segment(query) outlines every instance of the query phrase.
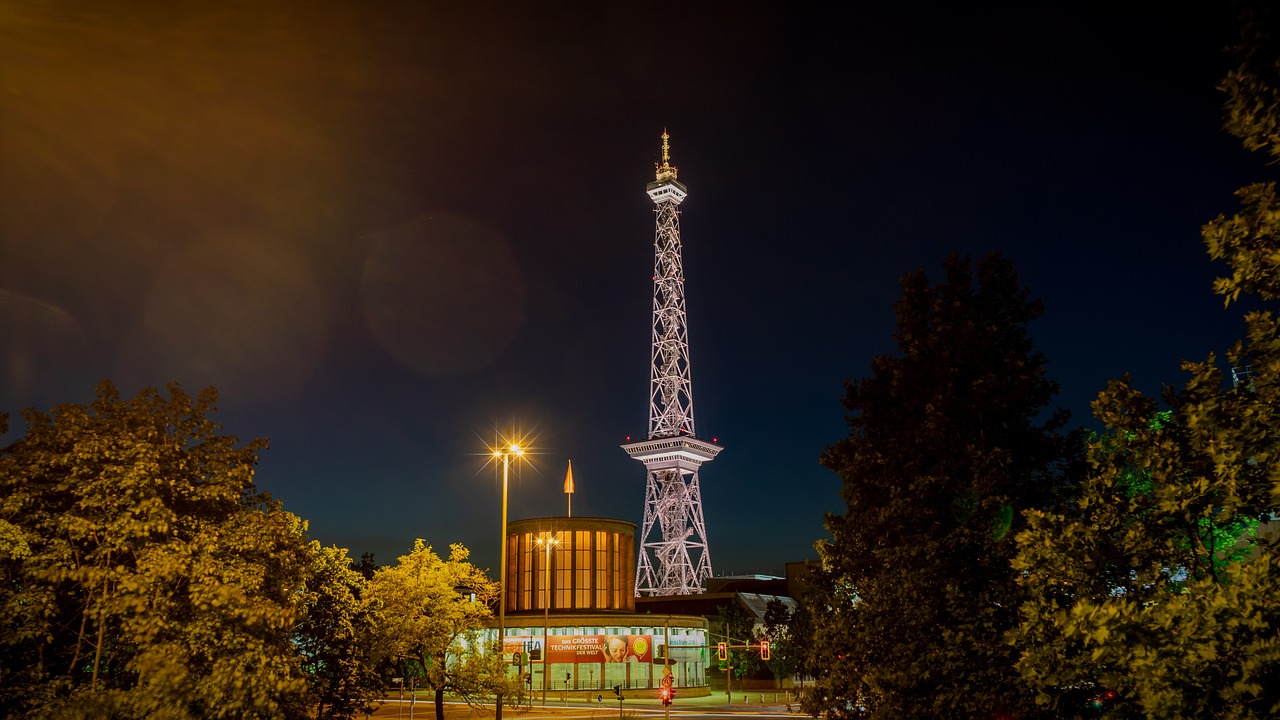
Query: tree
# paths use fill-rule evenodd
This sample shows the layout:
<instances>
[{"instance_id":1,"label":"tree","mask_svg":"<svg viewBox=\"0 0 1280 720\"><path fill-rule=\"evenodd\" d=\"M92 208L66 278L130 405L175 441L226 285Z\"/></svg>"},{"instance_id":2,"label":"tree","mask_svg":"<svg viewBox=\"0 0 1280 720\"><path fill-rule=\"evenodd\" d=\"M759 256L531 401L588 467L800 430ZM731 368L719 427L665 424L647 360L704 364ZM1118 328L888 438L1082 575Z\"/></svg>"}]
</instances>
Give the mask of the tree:
<instances>
[{"instance_id":1,"label":"tree","mask_svg":"<svg viewBox=\"0 0 1280 720\"><path fill-rule=\"evenodd\" d=\"M295 643L302 656L302 665L308 679L310 704L316 707L315 718L348 718L369 708L382 686L376 669L377 655L374 641L382 619L374 604L366 598L367 581L349 557L346 549L323 546L313 541L310 546L312 560L306 578L306 593L301 603L300 619L295 627Z\"/></svg>"},{"instance_id":2,"label":"tree","mask_svg":"<svg viewBox=\"0 0 1280 720\"><path fill-rule=\"evenodd\" d=\"M376 561L374 553L366 552L362 553L358 562L351 562L351 569L359 574L366 580L371 580L379 566Z\"/></svg>"},{"instance_id":3,"label":"tree","mask_svg":"<svg viewBox=\"0 0 1280 720\"><path fill-rule=\"evenodd\" d=\"M491 605L498 597L498 585L468 561L469 551L460 544L451 545L448 560L443 560L423 540L417 539L410 554L399 557L396 565L378 568L368 588L369 598L378 604L383 619L380 644L394 661L415 663L435 693L437 720L443 720L443 701L445 692L455 692L472 701L495 694L514 695L519 691L508 679L501 653L497 647L481 648L479 631L492 615Z\"/></svg>"},{"instance_id":4,"label":"tree","mask_svg":"<svg viewBox=\"0 0 1280 720\"><path fill-rule=\"evenodd\" d=\"M1188 378L1181 386L1165 388L1160 403L1133 388L1128 378L1112 382L1092 406L1107 430L1089 443L1090 472L1076 503L1030 516L1027 530L1020 534L1016 567L1025 572L1024 620L1010 639L1020 647L1023 677L1038 690L1038 702L1062 715L1259 718L1280 715L1280 566L1274 544L1254 541L1254 529L1260 521L1274 526L1280 497L1280 324L1271 308L1245 314L1246 339L1226 353L1231 366L1253 373L1245 382L1229 388L1213 354L1202 362L1183 362ZM1280 298L1280 206L1273 182L1253 184L1237 192L1243 207L1232 217L1220 216L1202 230L1211 259L1226 261L1231 276L1215 280L1214 289L1228 305L1246 299L1266 307ZM1227 127L1249 149L1280 158L1280 53L1274 4L1258 4L1243 15L1241 43L1235 48L1241 64L1226 77Z\"/></svg>"},{"instance_id":5,"label":"tree","mask_svg":"<svg viewBox=\"0 0 1280 720\"><path fill-rule=\"evenodd\" d=\"M799 604L790 614L786 622L780 647L780 653L790 670L790 675L799 675L802 688L805 678L814 678L818 674L821 664L825 662L825 649L814 648L815 632L813 614L809 607L809 599L807 594L799 599Z\"/></svg>"},{"instance_id":6,"label":"tree","mask_svg":"<svg viewBox=\"0 0 1280 720\"><path fill-rule=\"evenodd\" d=\"M1251 538L1259 516L1267 512L1269 481L1257 458L1275 455L1275 428L1257 425L1277 420L1269 409L1248 410L1256 401L1245 387L1223 392L1221 375L1211 363L1185 365L1194 374L1187 386L1164 394L1172 410L1158 411L1154 400L1139 393L1124 380L1113 382L1093 406L1110 431L1089 442L1090 472L1077 502L1060 510L1030 513L1015 562L1028 595L1021 624L1010 636L1021 652L1019 667L1043 706L1062 716L1080 716L1104 710L1117 716L1208 717L1269 717L1280 709L1280 696L1264 689L1280 682L1280 647L1275 640L1280 612L1273 601L1280 586L1272 553L1261 553Z\"/></svg>"},{"instance_id":7,"label":"tree","mask_svg":"<svg viewBox=\"0 0 1280 720\"><path fill-rule=\"evenodd\" d=\"M720 664L721 668L729 667L732 671L732 677L739 679L758 670L760 666L759 655L757 651L749 647L755 636L752 620L736 601L717 608L718 623L723 630L727 644L731 647L735 645L747 645L747 649L729 649L728 660ZM726 675L726 683L730 682ZM727 688L733 690L731 684Z\"/></svg>"},{"instance_id":8,"label":"tree","mask_svg":"<svg viewBox=\"0 0 1280 720\"><path fill-rule=\"evenodd\" d=\"M125 401L110 383L102 383L91 406L60 405L49 414L26 410L26 435L0 451L0 555L5 581L0 593L6 619L0 633L0 714L15 716L33 712L122 717L285 717L299 714L304 683L290 639L308 556L303 522L253 486L254 467L264 440L241 445L212 419L217 394L210 388L194 399L170 384L167 398L150 388Z\"/></svg>"},{"instance_id":9,"label":"tree","mask_svg":"<svg viewBox=\"0 0 1280 720\"><path fill-rule=\"evenodd\" d=\"M774 676L776 686L780 686L782 678L790 677L797 671L799 664L795 641L790 635L793 612L776 596L767 601L763 627L753 630L752 640L757 646L764 641L770 642L770 659L762 662Z\"/></svg>"},{"instance_id":10,"label":"tree","mask_svg":"<svg viewBox=\"0 0 1280 720\"><path fill-rule=\"evenodd\" d=\"M826 658L805 708L813 712L828 710L837 716L906 717L968 717L996 712L1017 713L1032 707L1032 699L1014 670L1015 651L1003 642L1003 634L1015 625L1019 591L1009 562L1015 550L1011 534L1023 511L1059 501L1072 444L1061 432L1066 413L1045 411L1057 388L1045 376L1045 357L1035 350L1026 328L1043 310L1019 284L1011 262L994 254L975 263L953 256L945 261L945 280L932 288L923 271L905 276L897 309L899 355L874 358L871 376L847 382L844 402L851 434L825 451L821 463L841 476L846 513L825 519L831 539L818 545L824 569L815 575L814 644Z\"/></svg>"}]
</instances>

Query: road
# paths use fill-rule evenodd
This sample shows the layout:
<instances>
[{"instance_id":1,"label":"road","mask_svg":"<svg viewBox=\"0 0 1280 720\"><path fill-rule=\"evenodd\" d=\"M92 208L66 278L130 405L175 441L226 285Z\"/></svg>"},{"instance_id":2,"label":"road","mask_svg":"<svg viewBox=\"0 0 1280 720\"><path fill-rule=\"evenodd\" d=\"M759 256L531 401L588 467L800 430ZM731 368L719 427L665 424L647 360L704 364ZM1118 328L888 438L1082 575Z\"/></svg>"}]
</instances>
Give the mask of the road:
<instances>
[{"instance_id":1,"label":"road","mask_svg":"<svg viewBox=\"0 0 1280 720\"><path fill-rule=\"evenodd\" d=\"M609 720L633 718L657 719L665 717L664 709L657 700L625 701L620 713L616 702L570 703L568 707L562 704L549 703L546 707L536 704L531 708L504 707L504 719L517 720ZM770 718L774 720L788 717L805 720L809 717L799 711L798 705L792 705L793 712L788 712L786 703L758 703L760 695L752 695L753 703L727 705L722 696L677 700L672 706L670 717L676 720L691 720L695 718L713 718L739 720L754 718ZM434 706L430 699L419 698L415 704L408 699L401 701L393 699L385 700L371 718L396 718L400 720L434 720ZM491 720L493 713L492 705L478 710L461 703L446 703L445 710L446 720Z\"/></svg>"}]
</instances>

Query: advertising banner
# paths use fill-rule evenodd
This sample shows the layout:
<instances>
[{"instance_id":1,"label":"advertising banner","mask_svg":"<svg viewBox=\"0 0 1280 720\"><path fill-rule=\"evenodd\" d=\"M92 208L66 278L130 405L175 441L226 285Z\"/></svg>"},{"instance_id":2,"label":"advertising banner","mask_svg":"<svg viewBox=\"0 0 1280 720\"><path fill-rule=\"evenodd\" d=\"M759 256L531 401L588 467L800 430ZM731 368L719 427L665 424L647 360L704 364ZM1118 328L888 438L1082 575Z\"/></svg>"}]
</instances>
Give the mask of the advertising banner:
<instances>
[{"instance_id":1,"label":"advertising banner","mask_svg":"<svg viewBox=\"0 0 1280 720\"><path fill-rule=\"evenodd\" d=\"M652 635L573 635L571 636L553 636L549 638L548 657L551 663L652 662L653 646Z\"/></svg>"}]
</instances>

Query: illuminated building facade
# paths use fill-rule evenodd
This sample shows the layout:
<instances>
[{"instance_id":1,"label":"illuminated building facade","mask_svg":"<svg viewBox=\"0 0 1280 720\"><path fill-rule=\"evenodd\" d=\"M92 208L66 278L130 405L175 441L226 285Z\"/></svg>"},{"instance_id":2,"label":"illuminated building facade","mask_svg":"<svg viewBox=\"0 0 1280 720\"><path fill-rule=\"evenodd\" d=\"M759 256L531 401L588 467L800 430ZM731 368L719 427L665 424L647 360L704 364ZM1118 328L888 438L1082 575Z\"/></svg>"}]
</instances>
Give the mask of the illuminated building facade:
<instances>
[{"instance_id":1,"label":"illuminated building facade","mask_svg":"<svg viewBox=\"0 0 1280 720\"><path fill-rule=\"evenodd\" d=\"M689 690L686 696L707 693L707 620L701 617L672 614L636 614L635 609L635 524L615 519L580 517L551 517L510 521L507 539L508 564L503 593L507 625L503 645L504 655L518 673L531 675L531 689L537 694L545 687L555 697L564 692L595 695L619 685L632 691L645 690L658 692L667 658L676 687Z\"/></svg>"}]
</instances>

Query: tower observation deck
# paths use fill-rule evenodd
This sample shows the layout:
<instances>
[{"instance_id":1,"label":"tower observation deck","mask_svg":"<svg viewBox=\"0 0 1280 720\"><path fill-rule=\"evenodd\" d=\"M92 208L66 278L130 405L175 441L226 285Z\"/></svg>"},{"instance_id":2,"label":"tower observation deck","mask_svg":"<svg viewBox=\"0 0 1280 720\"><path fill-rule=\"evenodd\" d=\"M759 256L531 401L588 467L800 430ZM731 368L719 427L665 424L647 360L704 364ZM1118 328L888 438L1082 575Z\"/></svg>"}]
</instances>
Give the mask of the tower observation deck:
<instances>
[{"instance_id":1,"label":"tower observation deck","mask_svg":"<svg viewBox=\"0 0 1280 720\"><path fill-rule=\"evenodd\" d=\"M677 178L677 168L670 164L669 135L663 131L661 163L656 168L656 179L645 188L655 205L656 219L649 428L647 439L621 446L631 457L645 464L647 474L645 505L636 575L636 595L657 596L700 593L711 572L698 472L701 465L712 460L723 448L695 436L678 206L687 197L687 189Z\"/></svg>"}]
</instances>

